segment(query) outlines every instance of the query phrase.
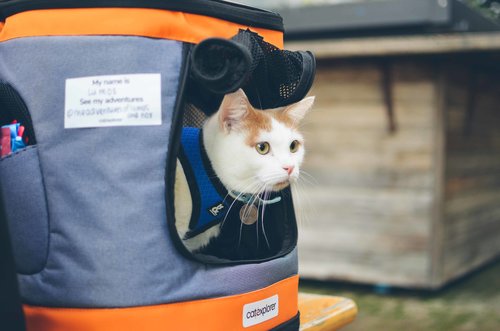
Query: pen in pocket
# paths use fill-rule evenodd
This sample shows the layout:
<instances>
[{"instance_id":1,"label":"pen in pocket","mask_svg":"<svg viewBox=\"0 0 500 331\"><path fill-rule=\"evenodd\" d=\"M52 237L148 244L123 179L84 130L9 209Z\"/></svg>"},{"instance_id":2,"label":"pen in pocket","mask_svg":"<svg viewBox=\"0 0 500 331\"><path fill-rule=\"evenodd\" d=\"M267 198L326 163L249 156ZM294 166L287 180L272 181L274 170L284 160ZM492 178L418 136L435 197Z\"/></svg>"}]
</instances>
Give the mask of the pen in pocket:
<instances>
[{"instance_id":1,"label":"pen in pocket","mask_svg":"<svg viewBox=\"0 0 500 331\"><path fill-rule=\"evenodd\" d=\"M24 141L24 137L25 127L15 121L11 124L5 125L1 127L1 149L0 154L2 157L10 154L27 146Z\"/></svg>"}]
</instances>

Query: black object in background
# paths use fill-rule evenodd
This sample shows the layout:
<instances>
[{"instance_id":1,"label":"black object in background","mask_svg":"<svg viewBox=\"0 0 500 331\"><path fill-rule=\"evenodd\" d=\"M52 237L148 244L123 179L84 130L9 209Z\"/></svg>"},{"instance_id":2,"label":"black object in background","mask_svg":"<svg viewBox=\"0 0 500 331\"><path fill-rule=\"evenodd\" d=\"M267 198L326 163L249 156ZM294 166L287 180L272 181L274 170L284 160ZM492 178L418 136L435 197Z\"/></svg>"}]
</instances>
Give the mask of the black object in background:
<instances>
[{"instance_id":1,"label":"black object in background","mask_svg":"<svg viewBox=\"0 0 500 331\"><path fill-rule=\"evenodd\" d=\"M15 268L9 235L4 211L4 207L0 199L0 330L17 331L25 331L25 326L24 317L22 309L21 302L18 290L18 286Z\"/></svg>"},{"instance_id":2,"label":"black object in background","mask_svg":"<svg viewBox=\"0 0 500 331\"><path fill-rule=\"evenodd\" d=\"M211 38L205 40L194 46L191 55L191 71L188 89L189 102L201 109L206 115L210 115L217 111L224 94L231 93L239 88L243 89L254 107L260 109L283 107L299 101L307 94L312 85L315 74L315 60L312 53L305 51L294 51L282 50L267 42L258 34L249 30L240 30L238 34L229 39Z\"/></svg>"}]
</instances>

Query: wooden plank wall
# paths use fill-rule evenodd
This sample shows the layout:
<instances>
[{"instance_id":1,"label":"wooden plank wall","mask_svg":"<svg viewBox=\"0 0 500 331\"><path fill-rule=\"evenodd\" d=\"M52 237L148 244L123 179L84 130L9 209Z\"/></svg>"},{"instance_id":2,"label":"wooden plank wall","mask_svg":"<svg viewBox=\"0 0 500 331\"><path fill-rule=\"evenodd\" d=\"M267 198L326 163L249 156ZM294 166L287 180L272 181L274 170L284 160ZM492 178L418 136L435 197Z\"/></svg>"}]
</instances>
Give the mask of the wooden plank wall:
<instances>
[{"instance_id":1,"label":"wooden plank wall","mask_svg":"<svg viewBox=\"0 0 500 331\"><path fill-rule=\"evenodd\" d=\"M431 226L434 198L433 146L434 114L436 103L435 69L424 61L396 60L391 62L391 75L393 80L394 106L397 129L392 135L388 131L387 115L381 86L382 80L380 63L371 60L347 61L319 62L315 84L310 94L317 96L314 111L307 116L304 126L307 154L303 169L310 175L303 175L296 204L299 221L299 248L300 272L303 277L317 279L333 279L367 283L380 283L401 286L428 287L430 275Z\"/></svg>"},{"instance_id":2,"label":"wooden plank wall","mask_svg":"<svg viewBox=\"0 0 500 331\"><path fill-rule=\"evenodd\" d=\"M500 57L471 57L467 61L451 62L447 70L448 79L447 106L446 154L445 215L443 229L442 282L458 277L499 256L500 252Z\"/></svg>"}]
</instances>

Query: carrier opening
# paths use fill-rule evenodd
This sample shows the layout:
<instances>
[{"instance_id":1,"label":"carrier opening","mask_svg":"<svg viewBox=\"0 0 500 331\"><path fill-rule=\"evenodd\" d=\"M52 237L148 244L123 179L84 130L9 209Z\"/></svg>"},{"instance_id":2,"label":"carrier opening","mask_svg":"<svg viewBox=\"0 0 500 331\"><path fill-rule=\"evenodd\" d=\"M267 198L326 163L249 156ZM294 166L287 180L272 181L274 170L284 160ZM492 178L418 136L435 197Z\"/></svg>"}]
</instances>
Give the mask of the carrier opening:
<instances>
[{"instance_id":1,"label":"carrier opening","mask_svg":"<svg viewBox=\"0 0 500 331\"><path fill-rule=\"evenodd\" d=\"M292 199L291 186L299 171L297 163L301 163L301 137L295 126L313 102L304 99L312 84L315 68L314 58L311 53L283 51L267 43L257 34L248 30L241 30L238 34L229 40L210 38L193 47L190 56L190 71L184 96L182 116L182 130L179 134L179 142L174 189L175 229L176 242L180 242L188 255L200 261L210 263L245 263L260 262L282 256L293 250L297 241L297 228ZM284 160L279 154L288 155Z\"/></svg>"}]
</instances>

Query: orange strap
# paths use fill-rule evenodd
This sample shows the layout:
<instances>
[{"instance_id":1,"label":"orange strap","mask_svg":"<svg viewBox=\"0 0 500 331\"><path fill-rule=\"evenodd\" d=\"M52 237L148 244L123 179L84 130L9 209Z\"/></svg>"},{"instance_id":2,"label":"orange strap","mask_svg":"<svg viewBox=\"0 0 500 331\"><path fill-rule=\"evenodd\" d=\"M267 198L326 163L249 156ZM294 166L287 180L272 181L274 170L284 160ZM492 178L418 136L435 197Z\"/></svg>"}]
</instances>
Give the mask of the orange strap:
<instances>
[{"instance_id":1,"label":"orange strap","mask_svg":"<svg viewBox=\"0 0 500 331\"><path fill-rule=\"evenodd\" d=\"M175 330L192 331L247 330L245 331L268 330L281 324L293 318L298 313L298 276L293 276L263 289L248 293L226 297L169 304L128 308L102 309L82 309L37 307L25 305L24 309L28 331L135 331L139 330L156 331ZM278 305L270 307L279 311L277 316L258 324L244 328L243 324L244 306L251 303L278 296ZM246 314L256 314L254 309Z\"/></svg>"},{"instance_id":2,"label":"orange strap","mask_svg":"<svg viewBox=\"0 0 500 331\"><path fill-rule=\"evenodd\" d=\"M246 29L250 27L220 19L201 15L166 10L135 8L84 8L80 9L53 9L28 11L16 14L7 18L4 24L0 23L0 42L16 38L40 36L100 35L123 35L170 39L193 43L198 43L204 39L211 37L229 38L235 35L239 29ZM279 48L283 48L283 33L279 31L251 27L251 30L263 36L265 40Z\"/></svg>"}]
</instances>

